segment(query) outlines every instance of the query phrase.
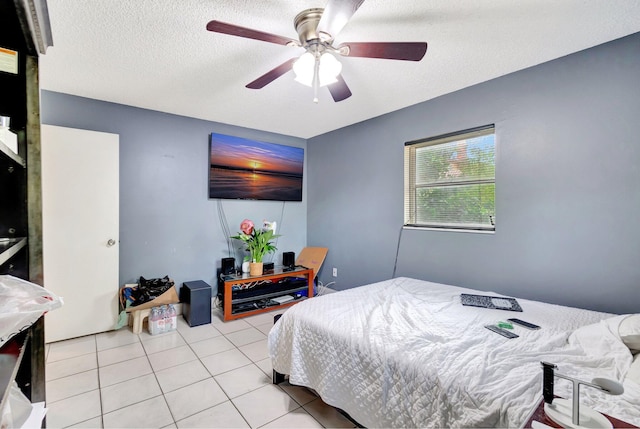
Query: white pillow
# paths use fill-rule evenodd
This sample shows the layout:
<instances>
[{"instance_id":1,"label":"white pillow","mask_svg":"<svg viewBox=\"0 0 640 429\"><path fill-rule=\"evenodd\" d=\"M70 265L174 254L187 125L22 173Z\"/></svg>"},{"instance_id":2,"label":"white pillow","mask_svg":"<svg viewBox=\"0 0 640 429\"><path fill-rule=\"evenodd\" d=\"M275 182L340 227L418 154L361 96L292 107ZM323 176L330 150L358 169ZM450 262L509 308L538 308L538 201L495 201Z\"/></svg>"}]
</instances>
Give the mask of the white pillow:
<instances>
[{"instance_id":1,"label":"white pillow","mask_svg":"<svg viewBox=\"0 0 640 429\"><path fill-rule=\"evenodd\" d=\"M627 317L623 319L619 326L618 332L620 337L623 342L632 352L640 350L640 314L635 314Z\"/></svg>"},{"instance_id":2,"label":"white pillow","mask_svg":"<svg viewBox=\"0 0 640 429\"><path fill-rule=\"evenodd\" d=\"M637 355L636 355L631 365L628 370L626 375L625 380L631 380L640 385L640 354L639 354Z\"/></svg>"}]
</instances>

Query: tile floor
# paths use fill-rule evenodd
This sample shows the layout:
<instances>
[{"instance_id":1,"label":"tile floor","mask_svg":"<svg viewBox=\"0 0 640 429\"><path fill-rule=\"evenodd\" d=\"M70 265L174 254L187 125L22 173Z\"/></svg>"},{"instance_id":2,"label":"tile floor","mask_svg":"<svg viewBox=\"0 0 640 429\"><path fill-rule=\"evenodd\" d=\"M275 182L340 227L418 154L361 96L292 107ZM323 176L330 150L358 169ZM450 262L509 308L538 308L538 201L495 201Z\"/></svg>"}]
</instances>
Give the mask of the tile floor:
<instances>
[{"instance_id":1,"label":"tile floor","mask_svg":"<svg viewBox=\"0 0 640 429\"><path fill-rule=\"evenodd\" d=\"M47 427L52 428L72 427L85 428L298 428L355 427L351 422L307 389L286 383L276 386L271 383L272 370L265 339L273 323L273 312L224 323L218 311L214 311L211 324L191 327L178 315L178 331L154 336L145 331L139 335L133 334L130 328L53 343L47 345L46 376L47 412Z\"/></svg>"}]
</instances>

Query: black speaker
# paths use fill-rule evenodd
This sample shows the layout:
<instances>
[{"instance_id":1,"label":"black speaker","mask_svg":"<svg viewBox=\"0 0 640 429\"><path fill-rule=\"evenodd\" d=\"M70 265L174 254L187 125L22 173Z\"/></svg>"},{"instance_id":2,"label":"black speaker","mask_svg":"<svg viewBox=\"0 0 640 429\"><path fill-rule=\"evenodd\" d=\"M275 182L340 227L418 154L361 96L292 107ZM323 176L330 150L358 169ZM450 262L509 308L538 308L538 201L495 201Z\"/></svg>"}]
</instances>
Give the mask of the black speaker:
<instances>
[{"instance_id":1,"label":"black speaker","mask_svg":"<svg viewBox=\"0 0 640 429\"><path fill-rule=\"evenodd\" d=\"M293 268L295 264L295 253L293 252L283 252L282 256L283 258L283 263L282 261L283 266L289 268Z\"/></svg>"},{"instance_id":2,"label":"black speaker","mask_svg":"<svg viewBox=\"0 0 640 429\"><path fill-rule=\"evenodd\" d=\"M230 257L228 258L222 258L221 268L222 274L226 275L234 273L235 269L235 258Z\"/></svg>"},{"instance_id":3,"label":"black speaker","mask_svg":"<svg viewBox=\"0 0 640 429\"><path fill-rule=\"evenodd\" d=\"M183 317L191 327L211 323L211 301L212 291L211 286L203 281L200 280L196 281L184 282L180 290L183 304L182 307Z\"/></svg>"}]
</instances>

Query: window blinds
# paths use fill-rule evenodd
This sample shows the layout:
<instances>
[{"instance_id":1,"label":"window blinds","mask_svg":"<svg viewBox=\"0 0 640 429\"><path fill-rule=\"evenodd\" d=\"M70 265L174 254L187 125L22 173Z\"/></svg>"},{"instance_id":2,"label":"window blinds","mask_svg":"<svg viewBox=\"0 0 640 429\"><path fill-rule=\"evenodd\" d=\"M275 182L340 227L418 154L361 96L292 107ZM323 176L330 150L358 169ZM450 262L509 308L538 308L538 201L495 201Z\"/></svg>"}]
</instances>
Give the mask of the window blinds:
<instances>
[{"instance_id":1,"label":"window blinds","mask_svg":"<svg viewBox=\"0 0 640 429\"><path fill-rule=\"evenodd\" d=\"M493 230L495 225L495 142L494 125L414 142L407 143L405 147L405 225L430 227Z\"/></svg>"}]
</instances>

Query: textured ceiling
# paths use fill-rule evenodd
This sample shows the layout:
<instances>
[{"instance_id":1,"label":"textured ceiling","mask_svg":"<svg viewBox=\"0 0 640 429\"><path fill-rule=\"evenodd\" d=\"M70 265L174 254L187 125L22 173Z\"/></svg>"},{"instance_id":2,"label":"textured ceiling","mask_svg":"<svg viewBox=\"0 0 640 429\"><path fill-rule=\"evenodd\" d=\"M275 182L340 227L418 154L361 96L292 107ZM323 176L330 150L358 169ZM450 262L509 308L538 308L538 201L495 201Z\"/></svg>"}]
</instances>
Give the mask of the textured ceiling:
<instances>
[{"instance_id":1,"label":"textured ceiling","mask_svg":"<svg viewBox=\"0 0 640 429\"><path fill-rule=\"evenodd\" d=\"M354 95L346 100L335 104L326 88L320 88L318 105L312 102L312 90L294 81L291 71L260 90L246 89L246 84L286 60L303 52L301 48L288 47L206 31L206 23L214 19L297 39L292 19L299 12L310 7L324 7L325 0L48 0L54 44L41 59L41 85L43 89L294 136L308 138L436 97L453 91L640 31L640 0L366 0L335 41L428 41L429 48L422 62L412 62L359 58L339 58L343 64L342 74Z\"/></svg>"}]
</instances>

